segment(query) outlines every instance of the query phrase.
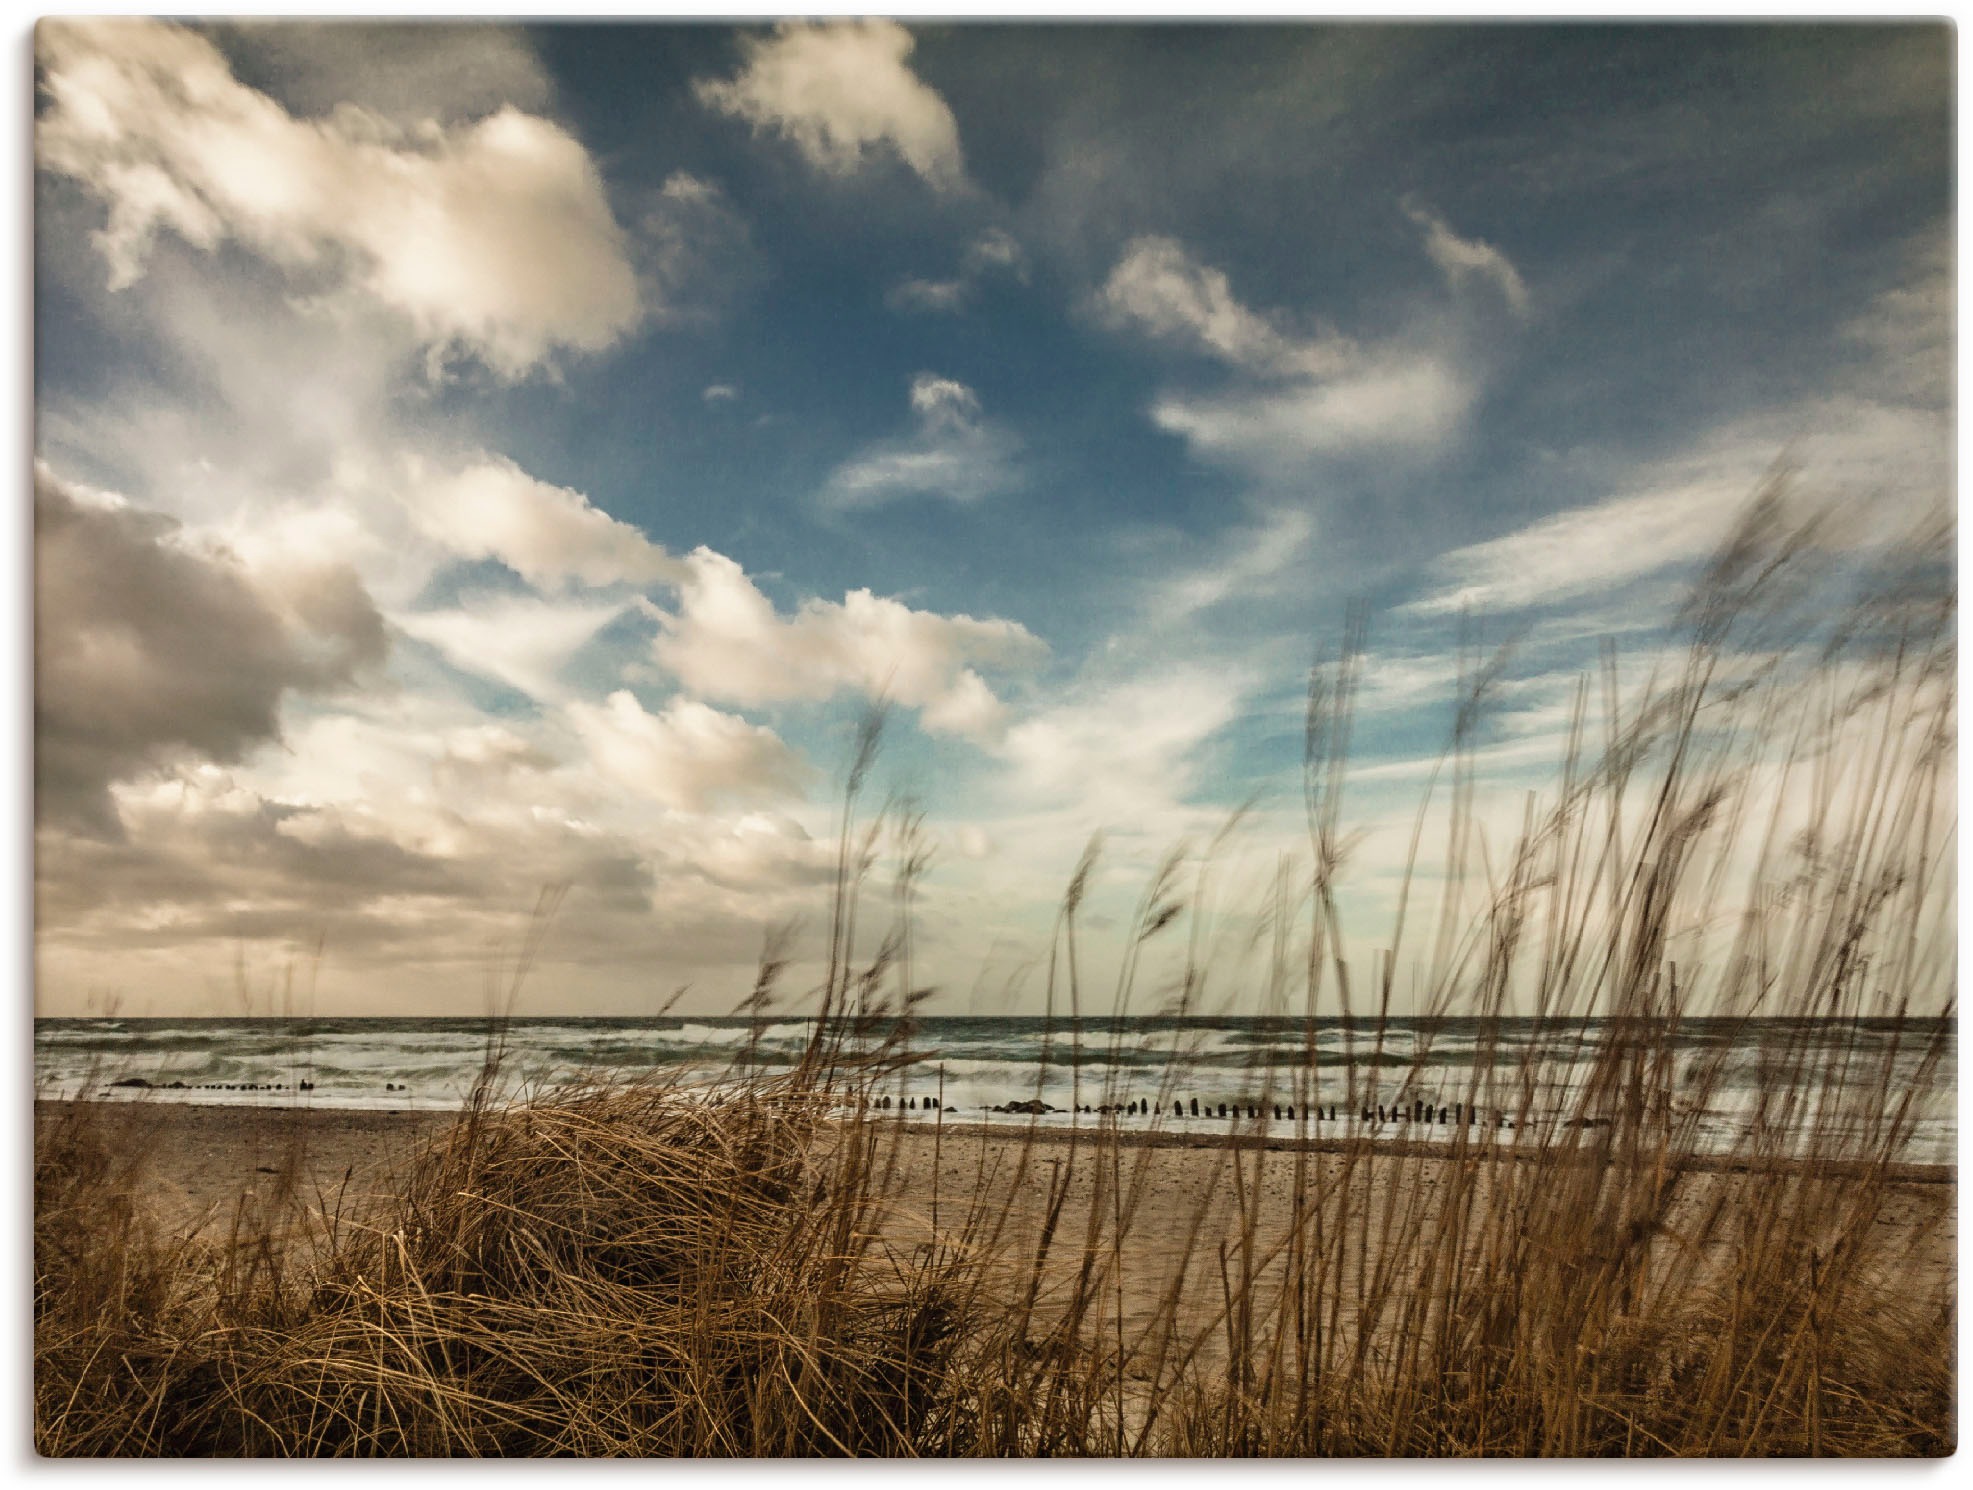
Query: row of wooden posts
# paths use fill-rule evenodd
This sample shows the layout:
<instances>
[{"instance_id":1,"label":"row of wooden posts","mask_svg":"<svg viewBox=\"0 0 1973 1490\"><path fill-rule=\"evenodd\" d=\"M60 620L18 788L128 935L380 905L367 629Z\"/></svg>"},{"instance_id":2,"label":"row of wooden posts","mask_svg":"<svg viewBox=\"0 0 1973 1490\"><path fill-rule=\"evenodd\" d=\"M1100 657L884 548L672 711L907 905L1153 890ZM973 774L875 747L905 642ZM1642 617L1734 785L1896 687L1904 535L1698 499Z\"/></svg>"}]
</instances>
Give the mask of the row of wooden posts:
<instances>
[{"instance_id":1,"label":"row of wooden posts","mask_svg":"<svg viewBox=\"0 0 1973 1490\"><path fill-rule=\"evenodd\" d=\"M1412 1122L1442 1126L1476 1126L1481 1119L1480 1109L1460 1103L1436 1106L1419 1098L1406 1105L1365 1104L1356 1115L1361 1122ZM1213 1104L1195 1098L1173 1101L1172 1116L1260 1119L1263 1105L1251 1101ZM1299 1112L1295 1104L1272 1103L1271 1110L1273 1120L1338 1121L1339 1104L1305 1104ZM930 1096L893 1098L887 1095L875 1100L877 1110L943 1110L940 1098ZM1152 1105L1146 1098L1122 1104L1083 1105L1080 1111L1089 1114L1151 1115ZM1505 1125L1505 1114L1495 1114L1496 1124Z\"/></svg>"}]
</instances>

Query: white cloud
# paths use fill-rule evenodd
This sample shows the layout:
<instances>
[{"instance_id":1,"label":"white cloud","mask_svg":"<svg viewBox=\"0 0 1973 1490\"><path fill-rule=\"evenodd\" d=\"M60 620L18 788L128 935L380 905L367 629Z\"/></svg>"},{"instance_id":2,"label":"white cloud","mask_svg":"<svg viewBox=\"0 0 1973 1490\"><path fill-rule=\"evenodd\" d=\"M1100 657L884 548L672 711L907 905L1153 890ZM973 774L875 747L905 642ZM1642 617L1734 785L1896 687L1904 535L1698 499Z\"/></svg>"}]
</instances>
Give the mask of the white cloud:
<instances>
[{"instance_id":1,"label":"white cloud","mask_svg":"<svg viewBox=\"0 0 1973 1490\"><path fill-rule=\"evenodd\" d=\"M321 119L297 119L271 98L237 81L216 46L188 30L152 21L57 19L37 28L37 60L49 105L37 123L37 154L43 168L78 181L110 209L96 240L117 288L137 281L161 229L207 251L236 242L301 277L354 287L406 318L436 355L468 350L504 377L520 377L561 349L596 351L618 341L642 316L638 284L596 168L579 142L552 123L508 107L458 127L427 119L408 127L350 104Z\"/></svg>"},{"instance_id":2,"label":"white cloud","mask_svg":"<svg viewBox=\"0 0 1973 1490\"><path fill-rule=\"evenodd\" d=\"M1167 390L1158 396L1149 412L1159 427L1181 436L1201 455L1265 478L1290 478L1314 459L1378 453L1431 452L1449 443L1463 427L1478 391L1450 344L1390 342L1366 347L1325 327L1299 329L1247 307L1236 297L1224 272L1197 262L1181 243L1150 236L1132 241L1098 295L1098 311L1111 323L1220 363L1233 372L1231 385L1217 392Z\"/></svg>"},{"instance_id":3,"label":"white cloud","mask_svg":"<svg viewBox=\"0 0 1973 1490\"><path fill-rule=\"evenodd\" d=\"M1224 272L1198 262L1178 241L1156 236L1133 239L1098 295L1100 305L1110 321L1256 374L1323 376L1341 371L1353 359L1353 344L1329 331L1297 336L1242 304L1234 295Z\"/></svg>"},{"instance_id":4,"label":"white cloud","mask_svg":"<svg viewBox=\"0 0 1973 1490\"><path fill-rule=\"evenodd\" d=\"M1013 786L1018 798L1070 814L1070 836L1101 828L1175 838L1185 815L1177 811L1197 783L1197 748L1235 718L1250 681L1238 670L1179 665L1161 673L1083 690L1082 696L1043 710L1009 728L997 753L1014 769Z\"/></svg>"},{"instance_id":5,"label":"white cloud","mask_svg":"<svg viewBox=\"0 0 1973 1490\"><path fill-rule=\"evenodd\" d=\"M761 266L754 249L749 224L719 185L682 171L672 173L657 190L631 199L638 204L625 213L636 229L630 251L645 286L645 298L654 317L667 324L711 321L718 307L758 274Z\"/></svg>"},{"instance_id":6,"label":"white cloud","mask_svg":"<svg viewBox=\"0 0 1973 1490\"><path fill-rule=\"evenodd\" d=\"M1455 290L1476 279L1491 285L1518 316L1528 310L1528 293L1521 275L1505 254L1490 244L1458 236L1439 215L1412 198L1402 204L1406 215L1426 232L1425 250Z\"/></svg>"},{"instance_id":7,"label":"white cloud","mask_svg":"<svg viewBox=\"0 0 1973 1490\"><path fill-rule=\"evenodd\" d=\"M1464 425L1477 391L1457 367L1435 355L1406 351L1365 360L1346 377L1213 395L1161 394L1150 410L1157 427L1182 436L1201 455L1266 472L1292 468L1317 456L1340 456L1369 451L1432 450L1450 441Z\"/></svg>"},{"instance_id":8,"label":"white cloud","mask_svg":"<svg viewBox=\"0 0 1973 1490\"><path fill-rule=\"evenodd\" d=\"M935 496L963 504L978 501L1011 489L1020 483L1017 462L1022 443L1013 433L985 418L977 395L963 383L929 373L916 375L908 392L913 425L909 434L876 442L840 466L829 477L820 494L824 505L841 510L872 507L910 496Z\"/></svg>"},{"instance_id":9,"label":"white cloud","mask_svg":"<svg viewBox=\"0 0 1973 1490\"><path fill-rule=\"evenodd\" d=\"M635 793L683 811L701 812L717 802L758 802L799 795L810 770L773 731L690 699L673 698L658 715L649 714L629 691L613 692L602 706L572 703L566 712L596 764L615 781Z\"/></svg>"},{"instance_id":10,"label":"white cloud","mask_svg":"<svg viewBox=\"0 0 1973 1490\"><path fill-rule=\"evenodd\" d=\"M912 72L905 61L916 44L907 29L890 20L860 20L828 24L781 22L768 37L746 36L740 41L746 65L733 80L700 80L696 92L706 106L750 123L757 133L775 132L791 140L812 165L832 175L847 176L861 167L873 147L887 147L936 190L953 191L965 183L956 121L943 99Z\"/></svg>"},{"instance_id":11,"label":"white cloud","mask_svg":"<svg viewBox=\"0 0 1973 1490\"><path fill-rule=\"evenodd\" d=\"M702 400L708 404L736 401L740 396L738 388L733 384L716 383L707 386L702 393Z\"/></svg>"},{"instance_id":12,"label":"white cloud","mask_svg":"<svg viewBox=\"0 0 1973 1490\"><path fill-rule=\"evenodd\" d=\"M634 527L602 512L580 493L535 479L509 460L489 456L453 472L433 472L421 462L409 461L403 499L424 534L465 558L495 558L540 587L575 581L588 585L676 583L686 575L685 565Z\"/></svg>"},{"instance_id":13,"label":"white cloud","mask_svg":"<svg viewBox=\"0 0 1973 1490\"><path fill-rule=\"evenodd\" d=\"M1270 583L1308 557L1316 523L1304 507L1286 507L1267 512L1254 527L1238 532L1214 560L1177 572L1153 587L1149 609L1154 621L1163 622L1185 618L1227 601L1269 590Z\"/></svg>"},{"instance_id":14,"label":"white cloud","mask_svg":"<svg viewBox=\"0 0 1973 1490\"><path fill-rule=\"evenodd\" d=\"M1518 609L1578 600L1701 561L1717 549L1779 460L1795 474L1778 491L1801 514L1824 513L1817 540L1826 547L1862 551L1900 543L1942 509L1952 489L1953 434L1950 407L1878 401L1868 368L1850 393L1839 388L1789 404L1757 411L1719 426L1685 453L1646 464L1614 482L1619 494L1554 514L1510 533L1448 552L1432 562L1432 589L1402 609L1419 614ZM1923 338L1922 326L1886 333Z\"/></svg>"},{"instance_id":15,"label":"white cloud","mask_svg":"<svg viewBox=\"0 0 1973 1490\"><path fill-rule=\"evenodd\" d=\"M559 677L563 666L626 608L619 604L549 601L530 596L471 595L453 609L395 613L390 620L406 634L437 649L456 669L505 684L537 700L559 700L569 692Z\"/></svg>"},{"instance_id":16,"label":"white cloud","mask_svg":"<svg viewBox=\"0 0 1973 1490\"><path fill-rule=\"evenodd\" d=\"M1716 546L1749 494L1749 487L1735 479L1717 479L1619 497L1557 514L1506 535L1452 551L1433 564L1443 580L1439 588L1404 608L1420 614L1452 614L1464 609L1483 611L1549 604L1598 593L1709 552Z\"/></svg>"},{"instance_id":17,"label":"white cloud","mask_svg":"<svg viewBox=\"0 0 1973 1490\"><path fill-rule=\"evenodd\" d=\"M1926 408L1950 408L1953 396L1956 290L1951 232L1937 229L1922 236L1906 249L1906 271L1901 280L1875 297L1867 309L1844 328L1849 338L1870 352L1866 387L1879 396Z\"/></svg>"},{"instance_id":18,"label":"white cloud","mask_svg":"<svg viewBox=\"0 0 1973 1490\"><path fill-rule=\"evenodd\" d=\"M1008 274L1024 283L1027 277L1026 254L1018 240L1001 228L989 228L966 248L956 277L940 280L909 277L886 294L886 305L893 310L909 312L956 313L965 308L986 276L997 273Z\"/></svg>"},{"instance_id":19,"label":"white cloud","mask_svg":"<svg viewBox=\"0 0 1973 1490\"><path fill-rule=\"evenodd\" d=\"M975 668L1028 667L1046 652L1038 639L1014 621L933 614L857 589L839 603L810 599L784 619L733 560L702 547L689 556L690 575L681 586L677 614L656 611L662 631L652 644L656 660L694 694L748 706L791 700L820 700L849 689L919 710L925 728L982 739L992 737L1005 711Z\"/></svg>"},{"instance_id":20,"label":"white cloud","mask_svg":"<svg viewBox=\"0 0 1973 1490\"><path fill-rule=\"evenodd\" d=\"M971 284L964 279L934 280L911 278L901 282L886 294L886 304L891 310L937 313L955 313L964 308L971 291Z\"/></svg>"},{"instance_id":21,"label":"white cloud","mask_svg":"<svg viewBox=\"0 0 1973 1490\"><path fill-rule=\"evenodd\" d=\"M1021 243L1010 233L1002 228L992 227L985 230L970 243L962 260L962 270L970 274L979 274L995 270L1004 271L1024 279L1026 274L1026 255Z\"/></svg>"}]
</instances>

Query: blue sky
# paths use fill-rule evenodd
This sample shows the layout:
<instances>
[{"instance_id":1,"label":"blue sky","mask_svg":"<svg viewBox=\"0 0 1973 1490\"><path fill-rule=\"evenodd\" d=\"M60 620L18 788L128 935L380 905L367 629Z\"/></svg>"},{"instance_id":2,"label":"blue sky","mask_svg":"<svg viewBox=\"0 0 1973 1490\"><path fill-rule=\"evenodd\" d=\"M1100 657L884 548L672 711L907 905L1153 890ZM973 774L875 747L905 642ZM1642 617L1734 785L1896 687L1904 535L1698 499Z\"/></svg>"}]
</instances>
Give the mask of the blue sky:
<instances>
[{"instance_id":1,"label":"blue sky","mask_svg":"<svg viewBox=\"0 0 1973 1490\"><path fill-rule=\"evenodd\" d=\"M1250 800L1230 884L1300 846L1300 710L1307 666L1358 602L1370 617L1359 750L1366 918L1451 714L1459 636L1521 639L1481 776L1509 804L1554 773L1560 707L1607 637L1647 662L1682 585L1781 456L1868 548L1952 493L1952 33L1935 26L567 26L208 25L59 20L37 32L37 933L40 1012L201 1013L295 996L324 1011L479 1013L544 884L569 888L521 1009L635 1013L681 982L708 1013L743 996L766 929L793 922L812 949L834 852L835 794L862 710L892 704L877 789L920 798L932 846L922 968L952 1013L1032 1008L1054 901L1092 831L1106 833L1094 925L1116 920L1172 845L1203 842Z\"/></svg>"}]
</instances>

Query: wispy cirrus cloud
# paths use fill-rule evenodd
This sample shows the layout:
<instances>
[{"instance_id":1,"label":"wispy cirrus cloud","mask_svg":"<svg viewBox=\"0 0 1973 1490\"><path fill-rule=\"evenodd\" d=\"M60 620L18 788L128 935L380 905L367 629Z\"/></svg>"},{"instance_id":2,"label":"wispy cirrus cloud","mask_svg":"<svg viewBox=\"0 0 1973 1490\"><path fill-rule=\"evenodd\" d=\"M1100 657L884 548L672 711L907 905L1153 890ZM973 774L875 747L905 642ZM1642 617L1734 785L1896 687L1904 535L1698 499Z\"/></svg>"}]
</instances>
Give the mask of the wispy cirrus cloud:
<instances>
[{"instance_id":1,"label":"wispy cirrus cloud","mask_svg":"<svg viewBox=\"0 0 1973 1490\"><path fill-rule=\"evenodd\" d=\"M1527 314L1530 297L1520 272L1501 250L1491 244L1457 235L1441 217L1415 197L1407 197L1402 205L1406 216L1425 232L1425 251L1454 289L1476 282L1494 289L1517 315Z\"/></svg>"},{"instance_id":2,"label":"wispy cirrus cloud","mask_svg":"<svg viewBox=\"0 0 1973 1490\"><path fill-rule=\"evenodd\" d=\"M970 242L962 256L955 276L945 279L906 278L886 293L886 305L896 312L957 313L965 310L988 278L1000 275L1025 283L1028 274L1026 253L1019 241L1003 229L991 228Z\"/></svg>"},{"instance_id":3,"label":"wispy cirrus cloud","mask_svg":"<svg viewBox=\"0 0 1973 1490\"><path fill-rule=\"evenodd\" d=\"M1299 327L1282 316L1260 312L1240 301L1223 271L1202 262L1174 238L1144 237L1129 244L1097 296L1099 314L1112 325L1220 365L1231 377L1224 387L1209 391L1167 389L1155 398L1149 411L1154 424L1184 438L1197 454L1265 478L1279 478L1304 469L1312 461L1372 454L1430 453L1447 444L1463 427L1479 390L1457 347L1449 341L1415 338L1366 344L1319 323Z\"/></svg>"},{"instance_id":4,"label":"wispy cirrus cloud","mask_svg":"<svg viewBox=\"0 0 1973 1490\"><path fill-rule=\"evenodd\" d=\"M1737 476L1702 480L1665 489L1640 492L1569 510L1494 539L1453 550L1434 562L1437 586L1404 609L1425 616L1514 609L1562 603L1596 594L1704 555L1718 544L1750 491L1744 481Z\"/></svg>"},{"instance_id":5,"label":"wispy cirrus cloud","mask_svg":"<svg viewBox=\"0 0 1973 1490\"><path fill-rule=\"evenodd\" d=\"M1488 540L1443 553L1430 567L1427 592L1402 608L1415 615L1445 615L1465 611L1508 611L1569 604L1696 564L1717 547L1766 477L1784 469L1791 477L1777 490L1786 500L1825 511L1821 541L1856 550L1898 543L1947 503L1952 489L1951 319L1954 291L1938 235L1930 234L1907 247L1901 275L1840 327L1841 339L1864 354L1850 367L1833 361L1818 387L1798 398L1750 410L1706 432L1685 449L1603 480L1604 495Z\"/></svg>"}]
</instances>

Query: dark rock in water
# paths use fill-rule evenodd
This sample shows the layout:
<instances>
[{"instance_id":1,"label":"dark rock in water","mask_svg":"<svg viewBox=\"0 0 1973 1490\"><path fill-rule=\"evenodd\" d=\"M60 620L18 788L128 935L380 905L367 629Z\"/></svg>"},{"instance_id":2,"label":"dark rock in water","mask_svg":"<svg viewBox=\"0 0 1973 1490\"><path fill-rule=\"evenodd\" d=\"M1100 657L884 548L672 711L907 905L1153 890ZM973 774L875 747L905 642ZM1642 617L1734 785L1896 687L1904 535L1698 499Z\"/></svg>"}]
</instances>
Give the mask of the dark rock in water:
<instances>
[{"instance_id":1,"label":"dark rock in water","mask_svg":"<svg viewBox=\"0 0 1973 1490\"><path fill-rule=\"evenodd\" d=\"M149 1089L152 1085L148 1080L140 1077L125 1077L109 1083L112 1087L123 1088Z\"/></svg>"},{"instance_id":2,"label":"dark rock in water","mask_svg":"<svg viewBox=\"0 0 1973 1490\"><path fill-rule=\"evenodd\" d=\"M1041 1115L1055 1112L1059 1110L1038 1099L1018 1100L994 1107L992 1111L1000 1113L1035 1115Z\"/></svg>"},{"instance_id":3,"label":"dark rock in water","mask_svg":"<svg viewBox=\"0 0 1973 1490\"><path fill-rule=\"evenodd\" d=\"M167 1089L176 1090L183 1090L187 1088L182 1081L175 1080L167 1084Z\"/></svg>"},{"instance_id":4,"label":"dark rock in water","mask_svg":"<svg viewBox=\"0 0 1973 1490\"><path fill-rule=\"evenodd\" d=\"M298 1084L298 1090L309 1091L314 1090L314 1083L311 1081L303 1081Z\"/></svg>"}]
</instances>

